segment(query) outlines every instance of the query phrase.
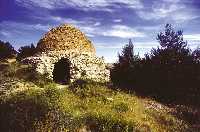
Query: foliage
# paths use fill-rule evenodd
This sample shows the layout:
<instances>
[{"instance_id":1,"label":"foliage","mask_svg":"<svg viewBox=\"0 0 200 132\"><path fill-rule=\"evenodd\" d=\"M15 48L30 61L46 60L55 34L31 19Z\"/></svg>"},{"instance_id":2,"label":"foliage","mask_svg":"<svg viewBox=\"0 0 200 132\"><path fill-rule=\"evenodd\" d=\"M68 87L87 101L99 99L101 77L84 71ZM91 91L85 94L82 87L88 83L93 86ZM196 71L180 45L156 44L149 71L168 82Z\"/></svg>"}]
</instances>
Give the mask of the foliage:
<instances>
[{"instance_id":1,"label":"foliage","mask_svg":"<svg viewBox=\"0 0 200 132\"><path fill-rule=\"evenodd\" d=\"M176 131L181 130L187 128L186 124L174 117L169 114L165 114L160 111L155 111L148 109L144 107L140 99L135 96L133 96L120 92L115 91L108 89L105 85L96 83L91 83L87 82L80 90L85 91L80 93L79 86L76 86L76 91L73 92L66 87L61 89L57 88L57 85L53 83L46 85L43 89L39 88L30 88L24 91L8 94L10 95L1 96L0 101L0 105L1 109L0 113L0 117L2 120L0 123L0 129L3 131L73 131L78 131L84 129L95 131L152 131ZM163 123L160 122L159 119L163 121ZM82 93L86 95L82 96Z\"/></svg>"},{"instance_id":2,"label":"foliage","mask_svg":"<svg viewBox=\"0 0 200 132\"><path fill-rule=\"evenodd\" d=\"M23 46L19 48L17 56L17 60L21 60L27 57L29 57L35 54L36 53L36 49L34 45L32 43L31 45Z\"/></svg>"},{"instance_id":3,"label":"foliage","mask_svg":"<svg viewBox=\"0 0 200 132\"><path fill-rule=\"evenodd\" d=\"M122 53L120 54L118 54L119 59L117 63L114 64L114 66L111 71L111 79L114 84L119 85L128 85L132 83L133 82L133 78L129 75L134 74L135 68L137 67L140 60L139 56L138 55L134 55L133 49L134 47L131 40L129 40L129 44L125 45L126 46L122 49Z\"/></svg>"},{"instance_id":4,"label":"foliage","mask_svg":"<svg viewBox=\"0 0 200 132\"><path fill-rule=\"evenodd\" d=\"M186 43L183 39L183 32L182 30L174 31L174 29L171 24L166 24L164 32L160 32L157 36L157 40L159 41L161 47L169 49L174 49L178 50L183 49L187 46L187 41Z\"/></svg>"},{"instance_id":5,"label":"foliage","mask_svg":"<svg viewBox=\"0 0 200 132\"><path fill-rule=\"evenodd\" d=\"M145 58L141 59L134 59L134 57L127 57L123 54L125 56L119 56L119 60L123 57L128 59L130 63L125 63L128 65L124 65L123 60L116 64L114 66L111 73L112 81L115 84L120 86L122 90L128 90L121 87L120 84L124 84L129 85L129 90L136 92L140 94L151 96L162 101L169 102L189 103L194 104L198 104L197 100L200 98L200 89L199 85L200 77L199 49L196 49L193 53L187 46L187 42L183 40L183 31L179 30L180 31L175 31L173 27L169 24L166 24L164 32L160 32L157 37L158 42L160 43L160 47L152 49L150 53L145 55ZM122 49L123 52L131 53L133 52L126 52L129 50ZM130 46L131 49L134 46Z\"/></svg>"},{"instance_id":6,"label":"foliage","mask_svg":"<svg viewBox=\"0 0 200 132\"><path fill-rule=\"evenodd\" d=\"M192 54L193 54L194 58L196 63L200 63L200 47L198 47L198 48L194 50Z\"/></svg>"},{"instance_id":7,"label":"foliage","mask_svg":"<svg viewBox=\"0 0 200 132\"><path fill-rule=\"evenodd\" d=\"M8 42L4 42L0 40L0 60L5 59L12 57L14 57L17 52L15 50L12 45Z\"/></svg>"},{"instance_id":8,"label":"foliage","mask_svg":"<svg viewBox=\"0 0 200 132\"><path fill-rule=\"evenodd\" d=\"M94 82L87 80L79 80L69 85L61 85L53 83L47 81L42 87L37 82L43 78L31 77L36 75L31 73L31 67L27 65L23 65L17 62L9 65L3 65L3 70L0 75L4 76L0 81L3 81L6 77L7 83L10 83L10 92L6 92L0 95L0 120L1 118L0 126L0 130L5 131L86 131L84 130L93 131L165 131L180 131L187 129L188 125L165 111L147 108L142 99L134 95L127 94L123 92L109 89L106 84ZM17 82L13 83L7 78L14 78L18 79ZM7 73L11 67L13 75ZM1 86L5 86L5 84L1 82Z\"/></svg>"},{"instance_id":9,"label":"foliage","mask_svg":"<svg viewBox=\"0 0 200 132\"><path fill-rule=\"evenodd\" d=\"M3 131L87 131L171 131L188 131L188 124L179 119L167 111L162 110L162 105L156 102L159 107L150 107L144 103L146 99L142 99L133 94L127 94L116 88L121 88L124 90L134 91L152 96L170 101L180 99L187 104L188 99L194 103L198 103L199 95L199 87L198 82L200 81L199 56L199 47L193 52L187 47L187 43L183 39L182 31L175 32L171 25L167 25L165 32L158 34L158 40L162 46L156 49L152 49L151 53L146 55L144 59L140 59L133 51L133 45L131 41L123 49L121 54L119 54L119 61L115 64L111 72L111 78L114 84L121 87L113 87L118 90L112 90L105 84L96 83L89 80L78 80L68 86L59 85L52 82L45 77L35 72L34 68L28 65L23 65L18 62L10 63L0 63L0 120L0 130ZM180 115L185 113L180 109ZM186 115L186 118L191 118L191 115ZM125 88L125 84L132 87ZM197 114L189 120L194 119ZM4 89L5 85L9 89Z\"/></svg>"},{"instance_id":10,"label":"foliage","mask_svg":"<svg viewBox=\"0 0 200 132\"><path fill-rule=\"evenodd\" d=\"M147 89L153 94L153 93L160 97L158 98L166 99L171 102L172 101L179 100L185 103L185 97L190 98L191 94L195 100L199 97L200 90L198 87L200 72L199 64L197 64L191 51L187 46L187 42L184 41L182 31L174 31L171 25L167 24L164 32L159 33L157 38L162 48L152 49L151 54L147 55L144 61L144 65L148 64L147 65L149 69L145 70L146 67L143 67L145 71L149 76L143 78L144 81L149 80L150 83L140 84Z\"/></svg>"},{"instance_id":11,"label":"foliage","mask_svg":"<svg viewBox=\"0 0 200 132\"><path fill-rule=\"evenodd\" d=\"M128 105L125 103L122 102L114 105L114 109L118 112L127 112L129 109Z\"/></svg>"},{"instance_id":12,"label":"foliage","mask_svg":"<svg viewBox=\"0 0 200 132\"><path fill-rule=\"evenodd\" d=\"M48 79L46 74L42 75L39 73L35 71L34 67L33 67L30 65L25 65L18 62L10 63L2 63L4 62L0 63L0 82L7 82L7 80L16 80L20 81L31 82L40 87L43 87L49 83L53 82L51 81L53 80Z\"/></svg>"}]
</instances>

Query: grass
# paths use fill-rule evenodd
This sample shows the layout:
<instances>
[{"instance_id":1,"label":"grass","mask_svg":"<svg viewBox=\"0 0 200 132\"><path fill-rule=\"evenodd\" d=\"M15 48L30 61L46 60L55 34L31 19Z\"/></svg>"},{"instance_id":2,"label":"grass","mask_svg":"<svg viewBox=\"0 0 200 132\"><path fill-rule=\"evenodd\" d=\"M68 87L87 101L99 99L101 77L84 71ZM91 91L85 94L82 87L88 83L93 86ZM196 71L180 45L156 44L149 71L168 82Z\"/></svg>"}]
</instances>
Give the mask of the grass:
<instances>
[{"instance_id":1,"label":"grass","mask_svg":"<svg viewBox=\"0 0 200 132\"><path fill-rule=\"evenodd\" d=\"M121 91L109 89L106 85L88 81L85 81L81 83L76 82L67 86L60 87L60 85L50 82L38 79L39 78L30 79L30 73L27 66L23 66L19 64L15 67L12 63L6 68L14 67L13 70L1 71L4 75L2 75L1 80L11 77L19 80L17 81L25 85L23 85L16 87L17 83L8 87L13 87L9 93L0 95L0 120L1 118L0 127L0 131L74 131L79 131L90 130L96 132L100 131L107 132L125 132L134 131L143 132L150 131L154 132L173 131L187 131L188 127L189 127L187 123L177 118L173 115L164 111L146 107L144 104L144 100L133 94L128 94ZM11 71L12 74L6 74ZM26 72L18 72L20 71L28 71ZM23 89L21 90L13 90L15 89ZM23 74L24 75L18 75L16 74ZM42 86L40 81L42 81Z\"/></svg>"}]
</instances>

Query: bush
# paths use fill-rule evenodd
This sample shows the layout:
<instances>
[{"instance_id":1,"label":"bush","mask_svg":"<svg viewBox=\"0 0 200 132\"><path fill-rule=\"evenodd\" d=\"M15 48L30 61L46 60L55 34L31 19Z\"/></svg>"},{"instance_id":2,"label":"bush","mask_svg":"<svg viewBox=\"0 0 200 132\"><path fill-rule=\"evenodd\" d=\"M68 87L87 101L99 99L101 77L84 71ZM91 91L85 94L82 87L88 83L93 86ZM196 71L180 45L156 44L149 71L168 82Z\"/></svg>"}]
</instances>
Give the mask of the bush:
<instances>
[{"instance_id":1,"label":"bush","mask_svg":"<svg viewBox=\"0 0 200 132\"><path fill-rule=\"evenodd\" d=\"M70 120L71 116L63 111L60 110L60 102L63 95L62 92L57 89L56 88L54 84L48 84L44 89L44 90L33 89L29 88L28 90L18 93L14 93L10 96L4 97L5 98L0 98L0 107L1 105L0 117L2 120L0 123L0 130L5 131L41 131L43 130L48 131L46 130L53 131L53 130L60 131L64 130L68 127Z\"/></svg>"},{"instance_id":2,"label":"bush","mask_svg":"<svg viewBox=\"0 0 200 132\"><path fill-rule=\"evenodd\" d=\"M122 112L127 112L129 109L128 105L126 103L120 102L122 103L115 104L114 108L117 112L121 113Z\"/></svg>"},{"instance_id":3,"label":"bush","mask_svg":"<svg viewBox=\"0 0 200 132\"><path fill-rule=\"evenodd\" d=\"M29 47L29 45L27 46L23 46L19 48L17 56L17 60L21 60L27 57L33 56L36 52L36 49L34 45L32 43Z\"/></svg>"},{"instance_id":4,"label":"bush","mask_svg":"<svg viewBox=\"0 0 200 132\"><path fill-rule=\"evenodd\" d=\"M170 102L175 101L181 101L181 103L198 103L197 101L200 97L200 89L199 85L200 77L199 49L196 49L193 53L187 46L187 42L183 40L183 30L175 31L173 27L169 24L166 24L164 32L160 32L157 37L158 42L160 43L160 47L152 49L150 53L145 55L144 59L138 59L137 56L133 57L133 51L129 49L133 49L133 46L129 45L122 49L122 55L119 55L119 62L115 64L113 69L111 71L111 79L113 83L120 86L122 90L127 90L123 88L121 84L127 84L129 88L128 90L134 91L141 94L148 95L155 97L164 101Z\"/></svg>"},{"instance_id":5,"label":"bush","mask_svg":"<svg viewBox=\"0 0 200 132\"><path fill-rule=\"evenodd\" d=\"M76 91L72 92L72 91L66 88L58 88L56 84L51 83L44 86L44 88L32 87L28 85L27 89L23 91L13 92L9 94L4 95L0 96L0 120L1 118L0 127L0 131L71 131L69 132L85 130L92 131L118 131L122 132L133 131L152 131L156 130L161 131L180 131L188 127L186 124L171 115L164 112L164 114L159 110L152 110L142 105L144 101L138 98L138 97L120 92L114 91L100 84L94 83L85 83L81 89L85 92ZM82 96L84 93L84 97Z\"/></svg>"},{"instance_id":6,"label":"bush","mask_svg":"<svg viewBox=\"0 0 200 132\"><path fill-rule=\"evenodd\" d=\"M12 45L8 42L4 42L0 40L0 60L7 59L7 58L14 57L17 52L15 50Z\"/></svg>"},{"instance_id":7,"label":"bush","mask_svg":"<svg viewBox=\"0 0 200 132\"><path fill-rule=\"evenodd\" d=\"M192 53L195 59L196 63L200 63L200 47L197 48L197 49L192 52L194 53Z\"/></svg>"},{"instance_id":8,"label":"bush","mask_svg":"<svg viewBox=\"0 0 200 132\"><path fill-rule=\"evenodd\" d=\"M200 92L200 88L198 84L198 77L200 76L199 67L200 65L196 63L195 57L194 56L189 48L187 48L187 42L183 40L183 35L181 30L175 32L171 25L167 24L165 28L165 31L158 34L157 40L159 41L161 47L156 49L152 49L151 54L147 55L145 59L144 58L145 65L148 64L148 70L145 70L146 67L143 67L146 72L146 73L143 73L145 77L140 79L142 79L146 82L147 79L151 83L146 83L140 84L147 89L149 89L148 92L155 94L161 98L165 98L169 101L174 101L179 99L176 98L179 98L184 102L186 98L190 98L190 96L196 94L196 98ZM147 75L146 77L145 74Z\"/></svg>"},{"instance_id":9,"label":"bush","mask_svg":"<svg viewBox=\"0 0 200 132\"><path fill-rule=\"evenodd\" d=\"M133 49L134 47L131 40L129 40L129 44L125 45L126 46L122 49L122 53L120 54L118 54L119 59L117 63L115 63L113 68L111 70L111 78L112 82L116 85L125 86L133 84L134 80L132 77L133 73L134 75L135 70L139 65L139 63L140 59L138 55L134 55Z\"/></svg>"},{"instance_id":10,"label":"bush","mask_svg":"<svg viewBox=\"0 0 200 132\"><path fill-rule=\"evenodd\" d=\"M67 90L63 90L57 89L55 84L52 83L45 86L44 89L39 89L29 88L29 90L23 91L19 93L13 93L12 95L3 97L0 98L0 105L1 109L0 113L0 117L2 120L0 123L0 130L5 131L68 131L75 131L83 126L87 126L89 130L95 131L97 130L102 131L108 130L107 131L123 130L124 131L129 128L129 129L133 129L133 124L122 120L116 117L118 116L113 117L112 113L108 114L102 113L104 112L96 113L91 107L100 107L95 99L96 105L94 106L89 102L85 104L82 98L81 100ZM121 108L125 105L127 107L126 103L121 103L116 105L116 110L120 112L126 112L128 109ZM88 110L84 112L81 110L84 105ZM72 99L69 99L71 95ZM94 100L91 96L90 98ZM89 104L91 105L89 108Z\"/></svg>"},{"instance_id":11,"label":"bush","mask_svg":"<svg viewBox=\"0 0 200 132\"><path fill-rule=\"evenodd\" d=\"M38 73L35 69L35 68L30 65L22 65L22 64L18 62L13 62L15 63L7 64L3 64L5 63L0 64L0 83L3 80L5 80L9 78L11 79L12 77L12 79L21 80L34 83L36 85L40 87L44 87L45 85L53 82L53 81L49 79L47 74L41 75L43 74Z\"/></svg>"}]
</instances>

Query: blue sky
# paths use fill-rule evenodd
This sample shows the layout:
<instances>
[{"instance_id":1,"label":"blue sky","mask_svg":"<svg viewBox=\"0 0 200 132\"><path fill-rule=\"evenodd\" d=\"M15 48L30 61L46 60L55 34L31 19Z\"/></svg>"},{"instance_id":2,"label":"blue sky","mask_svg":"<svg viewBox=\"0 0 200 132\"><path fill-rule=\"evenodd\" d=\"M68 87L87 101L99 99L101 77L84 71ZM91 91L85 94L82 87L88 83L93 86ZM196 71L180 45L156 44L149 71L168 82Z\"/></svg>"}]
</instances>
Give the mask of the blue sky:
<instances>
[{"instance_id":1,"label":"blue sky","mask_svg":"<svg viewBox=\"0 0 200 132\"><path fill-rule=\"evenodd\" d=\"M150 51L152 47L156 47L159 45L156 40L156 36L159 31L161 31L166 23L170 23L174 25L176 29L182 29L184 32L184 37L188 42L189 46L193 49L200 45L200 0L0 0L0 39L4 41L9 41L17 49L21 46L30 44L31 43L37 44L40 38L50 29L63 23L68 23L76 26L88 36L95 46L98 56L104 56L107 62L114 62L117 58L117 54L125 44L127 44L129 39L131 38L135 47L135 53L142 56L146 53Z\"/></svg>"}]
</instances>

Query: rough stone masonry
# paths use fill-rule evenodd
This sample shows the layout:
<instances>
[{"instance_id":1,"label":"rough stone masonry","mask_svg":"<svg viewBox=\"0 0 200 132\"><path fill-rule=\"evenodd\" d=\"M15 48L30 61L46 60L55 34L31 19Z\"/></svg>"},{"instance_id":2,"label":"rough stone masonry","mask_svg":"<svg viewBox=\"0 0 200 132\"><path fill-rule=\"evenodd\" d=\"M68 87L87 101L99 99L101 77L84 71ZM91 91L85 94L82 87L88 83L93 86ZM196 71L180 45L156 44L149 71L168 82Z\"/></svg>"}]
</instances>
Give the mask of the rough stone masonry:
<instances>
[{"instance_id":1,"label":"rough stone masonry","mask_svg":"<svg viewBox=\"0 0 200 132\"><path fill-rule=\"evenodd\" d=\"M72 26L67 24L64 24L52 29L44 35L45 36L41 39L39 41L36 48L37 52L34 56L26 58L22 61L28 63L34 66L37 72L47 75L48 78L53 79L54 77L55 66L60 60L64 58L68 60L69 62L69 68L70 74L69 81L72 82L78 79L89 79L98 82L108 82L110 79L110 72L105 63L103 58L100 58L95 55L95 49L93 45L89 39L79 30L76 28Z\"/></svg>"}]
</instances>

